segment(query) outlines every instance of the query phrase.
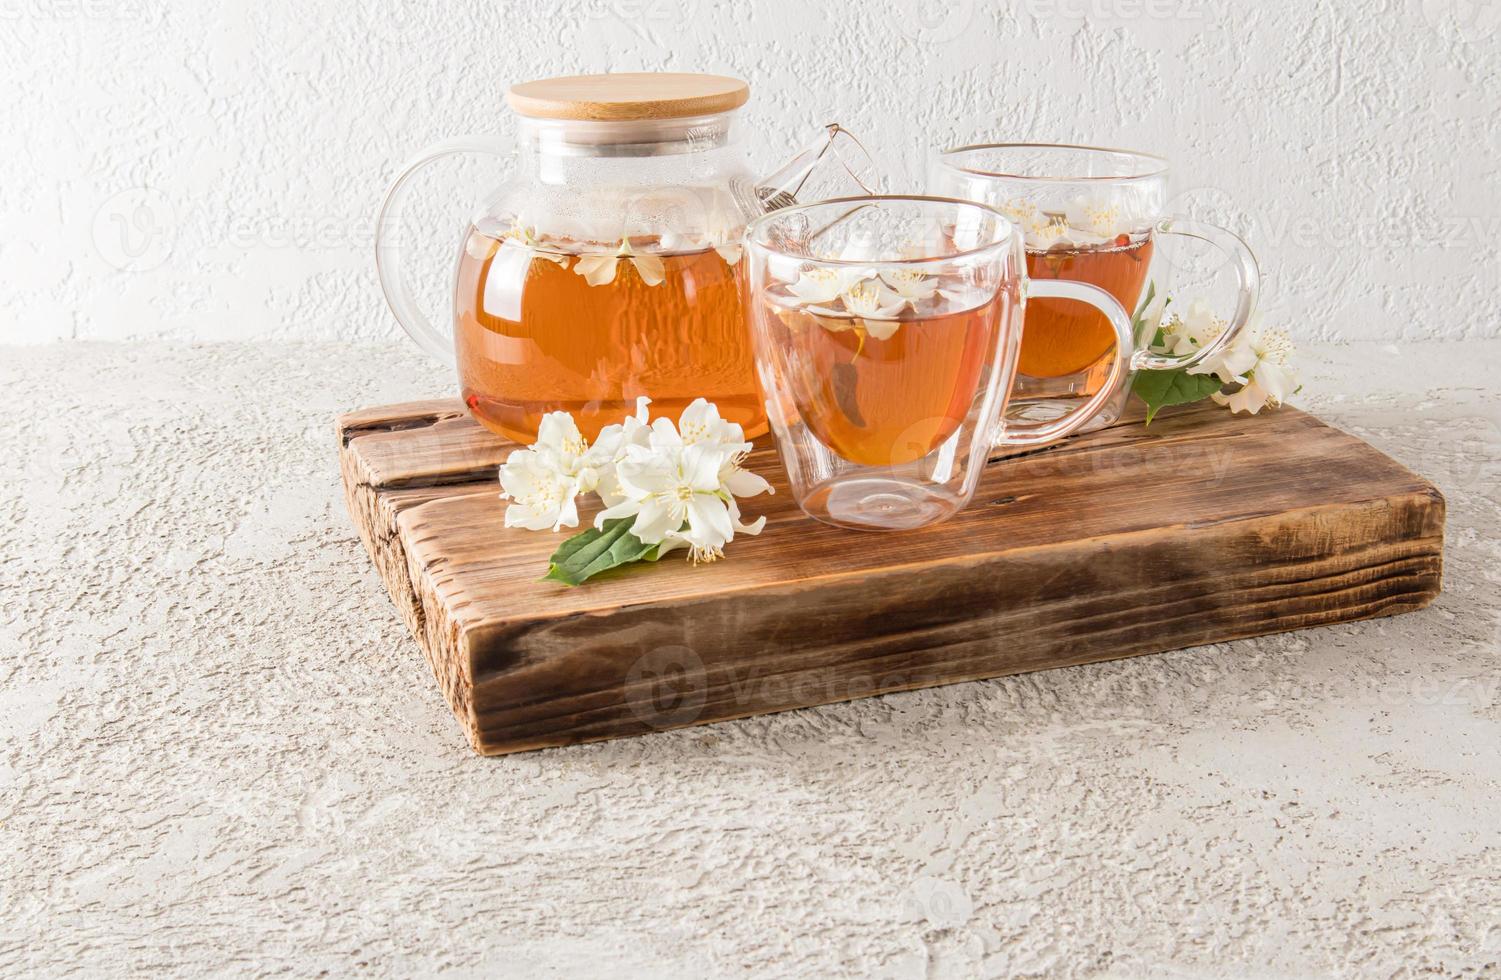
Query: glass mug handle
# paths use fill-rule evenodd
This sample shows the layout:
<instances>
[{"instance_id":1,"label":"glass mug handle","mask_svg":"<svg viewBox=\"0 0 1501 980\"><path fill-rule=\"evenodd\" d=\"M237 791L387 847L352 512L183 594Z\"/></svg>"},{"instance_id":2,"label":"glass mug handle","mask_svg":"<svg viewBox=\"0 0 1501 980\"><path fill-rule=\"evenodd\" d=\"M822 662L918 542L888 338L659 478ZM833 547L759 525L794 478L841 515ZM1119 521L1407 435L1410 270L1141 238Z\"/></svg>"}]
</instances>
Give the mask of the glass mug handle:
<instances>
[{"instance_id":1,"label":"glass mug handle","mask_svg":"<svg viewBox=\"0 0 1501 980\"><path fill-rule=\"evenodd\" d=\"M444 363L453 364L455 360L451 331L439 329L422 311L414 296L404 267L405 259L403 247L397 240L412 177L427 165L452 156L464 154L485 154L509 159L512 148L508 141L501 138L471 135L458 137L433 144L406 165L389 187L380 209L375 232L375 255L378 277L388 305L405 332L426 352Z\"/></svg>"},{"instance_id":2,"label":"glass mug handle","mask_svg":"<svg viewBox=\"0 0 1501 980\"><path fill-rule=\"evenodd\" d=\"M1095 307L1105 315L1115 333L1115 354L1106 383L1082 405L1056 420L1043 423L1033 423L1005 420L998 422L994 442L996 447L1034 447L1054 442L1073 433L1107 406L1125 381L1130 371L1137 369L1142 356L1135 352L1131 320L1125 309L1110 293L1087 283L1065 280L1028 280L1026 287L1027 298L1056 298L1080 301Z\"/></svg>"},{"instance_id":3,"label":"glass mug handle","mask_svg":"<svg viewBox=\"0 0 1501 980\"><path fill-rule=\"evenodd\" d=\"M1238 281L1236 309L1225 330L1209 344L1190 354L1180 356L1155 354L1145 351L1137 357L1136 369L1167 370L1191 367L1215 355L1227 347L1245 327L1256 308L1259 297L1260 281L1259 267L1253 254L1245 242L1232 232L1215 225L1174 216L1159 220L1154 227L1155 233L1161 235L1178 235L1203 241L1225 253L1233 265Z\"/></svg>"}]
</instances>

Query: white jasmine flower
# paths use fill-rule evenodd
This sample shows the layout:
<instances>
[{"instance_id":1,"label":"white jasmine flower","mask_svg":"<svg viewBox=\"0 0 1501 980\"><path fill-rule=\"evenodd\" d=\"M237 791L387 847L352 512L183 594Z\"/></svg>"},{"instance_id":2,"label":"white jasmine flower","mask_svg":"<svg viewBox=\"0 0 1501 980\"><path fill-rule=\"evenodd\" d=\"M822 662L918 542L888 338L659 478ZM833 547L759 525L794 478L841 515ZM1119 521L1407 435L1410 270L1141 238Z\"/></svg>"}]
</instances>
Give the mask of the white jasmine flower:
<instances>
[{"instance_id":1,"label":"white jasmine flower","mask_svg":"<svg viewBox=\"0 0 1501 980\"><path fill-rule=\"evenodd\" d=\"M557 530L562 527L575 527L578 523L576 498L580 490L578 479L565 473L547 453L530 449L512 451L500 469L500 480L504 492L499 496L512 502L506 509L504 521L506 527L520 526L530 530Z\"/></svg>"},{"instance_id":2,"label":"white jasmine flower","mask_svg":"<svg viewBox=\"0 0 1501 980\"><path fill-rule=\"evenodd\" d=\"M556 411L545 415L539 427L538 439L531 448L544 451L554 458L563 472L579 479L583 491L592 491L597 483L600 468L610 462L613 452L607 445L593 447L585 440L572 416L566 412Z\"/></svg>"},{"instance_id":3,"label":"white jasmine flower","mask_svg":"<svg viewBox=\"0 0 1501 980\"><path fill-rule=\"evenodd\" d=\"M601 455L608 454L608 463L601 466L595 490L607 507L615 505L625 498L618 481L618 463L624 458L627 448L634 445L641 446L647 445L651 430L648 421L649 417L647 408L651 400L645 396L639 396L636 402L636 412L622 423L605 427L601 432L594 445Z\"/></svg>"},{"instance_id":4,"label":"white jasmine flower","mask_svg":"<svg viewBox=\"0 0 1501 980\"><path fill-rule=\"evenodd\" d=\"M919 301L931 298L938 289L937 278L924 275L916 270L901 268L886 269L880 273L880 278L895 294L903 299L915 312Z\"/></svg>"},{"instance_id":5,"label":"white jasmine flower","mask_svg":"<svg viewBox=\"0 0 1501 980\"><path fill-rule=\"evenodd\" d=\"M751 527L739 524L739 511L732 498L752 497L763 493L774 494L774 490L766 479L755 473L746 469L741 465L746 457L747 452L738 452L727 456L721 461L719 476L721 486L731 497L730 503L732 514L736 521L736 529L756 535L764 524L765 517L757 519Z\"/></svg>"},{"instance_id":6,"label":"white jasmine flower","mask_svg":"<svg viewBox=\"0 0 1501 980\"><path fill-rule=\"evenodd\" d=\"M511 228L502 235L506 241L527 250L532 256L566 266L569 257L545 245L538 237L534 228L524 224L519 217L514 219ZM477 258L489 257L476 255L473 251L469 251L470 255Z\"/></svg>"},{"instance_id":7,"label":"white jasmine flower","mask_svg":"<svg viewBox=\"0 0 1501 980\"><path fill-rule=\"evenodd\" d=\"M612 282L615 276L618 259L614 256L610 256L599 254L581 255L576 261L573 271L582 276L590 286L596 286Z\"/></svg>"},{"instance_id":8,"label":"white jasmine flower","mask_svg":"<svg viewBox=\"0 0 1501 980\"><path fill-rule=\"evenodd\" d=\"M745 497L774 492L765 479L743 468L741 464L752 448L752 444L744 439L742 425L722 419L716 405L698 397L683 411L676 428L668 418L658 418L651 426L649 445L658 452L671 452L695 445L722 451L723 457L719 472L720 484L731 496Z\"/></svg>"},{"instance_id":9,"label":"white jasmine flower","mask_svg":"<svg viewBox=\"0 0 1501 980\"><path fill-rule=\"evenodd\" d=\"M1263 328L1258 320L1247 326L1246 339L1233 345L1243 351L1241 360L1250 362L1240 378L1241 389L1228 395L1217 393L1212 396L1216 403L1228 406L1234 414L1244 410L1254 415L1263 407L1281 405L1298 387L1296 372L1290 366L1294 349L1287 331L1275 328Z\"/></svg>"},{"instance_id":10,"label":"white jasmine flower","mask_svg":"<svg viewBox=\"0 0 1501 980\"><path fill-rule=\"evenodd\" d=\"M1033 250L1044 250L1056 244L1071 244L1068 223L1064 215L1042 211L1031 201L1021 198L1014 198L996 206L1022 233L1027 247Z\"/></svg>"},{"instance_id":11,"label":"white jasmine flower","mask_svg":"<svg viewBox=\"0 0 1501 980\"><path fill-rule=\"evenodd\" d=\"M659 256L648 254L634 255L628 252L626 254L631 255L631 261L644 283L649 286L655 286L665 281L665 265Z\"/></svg>"},{"instance_id":12,"label":"white jasmine flower","mask_svg":"<svg viewBox=\"0 0 1501 980\"><path fill-rule=\"evenodd\" d=\"M501 498L511 501L505 513L505 526L541 530L578 526L577 495L594 490L606 505L593 522L601 530L608 519L633 518L630 531L645 543L658 545L658 554L686 546L694 563L718 559L736 533L758 535L765 525L765 517L745 523L736 498L774 492L767 481L741 466L751 447L740 425L723 419L714 405L700 397L684 410L677 426L665 418L648 424L648 397L637 398L636 413L619 424L605 427L591 446L568 413L552 412L543 418L536 444L512 452L500 469Z\"/></svg>"},{"instance_id":13,"label":"white jasmine flower","mask_svg":"<svg viewBox=\"0 0 1501 980\"><path fill-rule=\"evenodd\" d=\"M635 517L630 531L647 544L661 544L661 553L686 545L694 562L716 560L735 533L759 534L765 518L745 524L735 498L773 492L768 482L740 465L752 446L744 440L742 427L721 418L716 407L700 397L684 410L677 427L667 418L657 418L651 425L645 439L626 444L616 470L618 490L615 501L595 518L596 528L614 518Z\"/></svg>"},{"instance_id":14,"label":"white jasmine flower","mask_svg":"<svg viewBox=\"0 0 1501 980\"><path fill-rule=\"evenodd\" d=\"M517 216L512 221L511 227L504 233L504 237L514 240L521 244L533 247L541 247L541 242L534 228L524 223L521 217Z\"/></svg>"},{"instance_id":15,"label":"white jasmine flower","mask_svg":"<svg viewBox=\"0 0 1501 980\"><path fill-rule=\"evenodd\" d=\"M1102 240L1111 239L1128 230L1129 226L1125 215L1119 205L1109 200L1091 200L1081 196L1075 198L1066 206L1064 214L1068 224L1071 228Z\"/></svg>"},{"instance_id":16,"label":"white jasmine flower","mask_svg":"<svg viewBox=\"0 0 1501 980\"><path fill-rule=\"evenodd\" d=\"M1244 410L1253 415L1258 413L1263 406L1280 404L1267 389L1262 388L1260 384L1254 381L1249 381L1237 390L1227 395L1221 392L1212 393L1211 397L1218 405L1229 407L1233 415Z\"/></svg>"},{"instance_id":17,"label":"white jasmine flower","mask_svg":"<svg viewBox=\"0 0 1501 980\"><path fill-rule=\"evenodd\" d=\"M708 239L717 254L730 266L737 265L742 255L741 240L744 226L736 220L728 208L716 207L710 214L708 222Z\"/></svg>"},{"instance_id":18,"label":"white jasmine flower","mask_svg":"<svg viewBox=\"0 0 1501 980\"><path fill-rule=\"evenodd\" d=\"M697 243L694 238L668 228L658 236L658 248L665 252L674 252L683 251L694 247Z\"/></svg>"},{"instance_id":19,"label":"white jasmine flower","mask_svg":"<svg viewBox=\"0 0 1501 980\"><path fill-rule=\"evenodd\" d=\"M1226 322L1217 316L1203 299L1195 299L1181 315L1176 314L1162 325L1164 337L1164 346L1167 352L1180 356L1192 354L1216 340L1223 333L1227 326ZM1194 373L1210 373L1212 369L1204 369ZM1224 378L1228 382L1234 378Z\"/></svg>"},{"instance_id":20,"label":"white jasmine flower","mask_svg":"<svg viewBox=\"0 0 1501 980\"><path fill-rule=\"evenodd\" d=\"M1229 394L1216 392L1211 397L1219 404L1228 406L1234 412L1245 411L1255 415L1262 407L1280 405L1297 387L1296 373L1289 367L1294 350L1289 336L1284 330L1264 327L1261 315L1257 313L1229 346L1202 362L1186 369L1188 374L1201 375L1212 374L1227 385L1240 385L1239 389ZM1175 316L1162 325L1166 350L1180 356L1195 353L1220 338L1228 326L1224 320L1216 316L1204 300L1194 300L1182 316Z\"/></svg>"},{"instance_id":21,"label":"white jasmine flower","mask_svg":"<svg viewBox=\"0 0 1501 980\"><path fill-rule=\"evenodd\" d=\"M873 266L847 265L818 265L811 268L799 267L797 281L790 281L786 287L787 292L802 306L822 306L830 303L852 288L877 278L878 270ZM880 253L875 240L864 237L857 237L845 243L839 252L820 252L817 258L827 262L861 262L874 259Z\"/></svg>"},{"instance_id":22,"label":"white jasmine flower","mask_svg":"<svg viewBox=\"0 0 1501 980\"><path fill-rule=\"evenodd\" d=\"M866 281L852 285L841 293L839 297L846 311L860 317L894 317L906 304L906 300L879 281Z\"/></svg>"},{"instance_id":23,"label":"white jasmine flower","mask_svg":"<svg viewBox=\"0 0 1501 980\"><path fill-rule=\"evenodd\" d=\"M1163 319L1169 300L1166 294L1153 295L1151 299L1139 313L1137 320L1138 344L1151 346L1160 328L1165 336L1172 321L1165 325Z\"/></svg>"},{"instance_id":24,"label":"white jasmine flower","mask_svg":"<svg viewBox=\"0 0 1501 980\"><path fill-rule=\"evenodd\" d=\"M883 341L893 335L900 326L900 321L894 318L908 302L879 281L858 283L842 293L840 299L846 311L860 318L860 324L868 335Z\"/></svg>"},{"instance_id":25,"label":"white jasmine flower","mask_svg":"<svg viewBox=\"0 0 1501 980\"><path fill-rule=\"evenodd\" d=\"M619 484L627 497L622 502L601 512L595 520L598 528L607 520L635 515L630 531L644 543L670 546L685 543L691 547L693 561L710 561L722 556L722 548L734 535L736 528L718 479L726 454L723 450L705 445L694 445L666 451L632 445L618 467Z\"/></svg>"},{"instance_id":26,"label":"white jasmine flower","mask_svg":"<svg viewBox=\"0 0 1501 980\"><path fill-rule=\"evenodd\" d=\"M627 238L623 237L615 254L593 254L580 256L575 263L573 271L583 276L589 285L594 286L606 284L614 280L620 258L624 257L629 259L646 285L655 286L665 280L665 268L661 258L655 255L634 253Z\"/></svg>"},{"instance_id":27,"label":"white jasmine flower","mask_svg":"<svg viewBox=\"0 0 1501 980\"><path fill-rule=\"evenodd\" d=\"M685 408L676 427L667 418L659 418L652 426L652 444L661 446L706 444L734 451L748 450L751 445L744 440L743 428L738 424L722 419L715 405L701 397L696 399Z\"/></svg>"},{"instance_id":28,"label":"white jasmine flower","mask_svg":"<svg viewBox=\"0 0 1501 980\"><path fill-rule=\"evenodd\" d=\"M1099 244L1112 243L1123 235L1129 235L1136 231L1144 229L1149 222L1128 202L1098 199L1090 199L1080 196L1072 200L1065 208L1062 217L1067 226L1069 236L1075 244Z\"/></svg>"},{"instance_id":29,"label":"white jasmine flower","mask_svg":"<svg viewBox=\"0 0 1501 980\"><path fill-rule=\"evenodd\" d=\"M603 469L612 465L617 448L604 438L594 447L590 447L571 416L564 412L552 412L543 417L536 443L526 449L513 451L500 468L501 499L514 501L506 510L505 525L539 530L578 526L576 496L597 489Z\"/></svg>"},{"instance_id":30,"label":"white jasmine flower","mask_svg":"<svg viewBox=\"0 0 1501 980\"><path fill-rule=\"evenodd\" d=\"M1010 221L1024 231L1042 219L1041 213L1033 202L1023 198L1013 198L995 205Z\"/></svg>"},{"instance_id":31,"label":"white jasmine flower","mask_svg":"<svg viewBox=\"0 0 1501 980\"><path fill-rule=\"evenodd\" d=\"M1236 339L1228 346L1199 364L1187 369L1189 374L1213 374L1227 384L1245 382L1247 373L1256 365L1256 356L1252 347L1253 340L1261 331L1261 318L1256 314ZM1190 307L1183 321L1177 325L1173 353L1186 354L1199 350L1218 339L1228 327L1225 321L1212 315L1202 300L1196 300Z\"/></svg>"},{"instance_id":32,"label":"white jasmine flower","mask_svg":"<svg viewBox=\"0 0 1501 980\"><path fill-rule=\"evenodd\" d=\"M1060 245L1066 247L1079 243L1083 239L1071 229L1065 219L1058 216L1043 215L1023 227L1026 246L1034 250L1044 250Z\"/></svg>"},{"instance_id":33,"label":"white jasmine flower","mask_svg":"<svg viewBox=\"0 0 1501 980\"><path fill-rule=\"evenodd\" d=\"M1294 350L1290 337L1284 330L1265 327L1259 313L1251 317L1244 329L1226 347L1200 363L1181 370L1190 375L1211 375L1226 386L1236 386L1232 392L1214 391L1210 396L1216 403L1230 408L1233 414L1243 411L1255 414L1265 407L1277 407L1299 389L1298 377L1291 364ZM1162 342L1151 346L1154 352L1183 356L1195 354L1221 339L1228 328L1227 322L1218 317L1203 299L1195 299L1184 312L1160 322ZM1151 337L1157 328L1153 326L1154 318L1161 320L1162 308L1154 298L1140 314L1141 336Z\"/></svg>"},{"instance_id":34,"label":"white jasmine flower","mask_svg":"<svg viewBox=\"0 0 1501 980\"><path fill-rule=\"evenodd\" d=\"M826 266L800 270L797 281L787 284L787 291L800 305L813 306L826 305L839 297L844 291L860 282L865 277L861 273L835 269Z\"/></svg>"}]
</instances>

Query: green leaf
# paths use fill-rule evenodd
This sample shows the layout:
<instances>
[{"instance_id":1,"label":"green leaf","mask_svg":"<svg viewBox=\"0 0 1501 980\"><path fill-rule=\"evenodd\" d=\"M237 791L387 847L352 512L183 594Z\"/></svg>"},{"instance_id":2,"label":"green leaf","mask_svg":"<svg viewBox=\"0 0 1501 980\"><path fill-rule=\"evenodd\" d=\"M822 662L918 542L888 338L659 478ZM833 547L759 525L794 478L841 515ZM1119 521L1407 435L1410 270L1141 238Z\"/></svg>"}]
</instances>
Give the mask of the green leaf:
<instances>
[{"instance_id":1,"label":"green leaf","mask_svg":"<svg viewBox=\"0 0 1501 980\"><path fill-rule=\"evenodd\" d=\"M1133 391L1149 406L1145 423L1149 426L1158 411L1164 406L1192 403L1208 397L1221 389L1224 384L1212 374L1195 375L1187 373L1186 369L1167 370L1142 370L1137 373L1133 385Z\"/></svg>"},{"instance_id":2,"label":"green leaf","mask_svg":"<svg viewBox=\"0 0 1501 980\"><path fill-rule=\"evenodd\" d=\"M1142 335L1146 313L1155 297L1156 290L1155 281L1149 280L1146 293L1132 317L1132 334L1139 344L1143 342ZM1165 335L1160 325L1148 343L1152 347L1162 347L1165 342ZM1171 302L1169 297L1164 303L1164 311Z\"/></svg>"},{"instance_id":3,"label":"green leaf","mask_svg":"<svg viewBox=\"0 0 1501 980\"><path fill-rule=\"evenodd\" d=\"M609 569L639 561L655 561L659 556L660 544L646 544L629 531L634 518L624 517L606 521L602 529L591 528L575 535L563 542L551 557L548 571L543 578L562 582L570 586L576 586L593 576Z\"/></svg>"},{"instance_id":4,"label":"green leaf","mask_svg":"<svg viewBox=\"0 0 1501 980\"><path fill-rule=\"evenodd\" d=\"M1133 319L1133 326L1139 328L1146 312L1155 297L1155 281L1149 281L1147 291L1134 314Z\"/></svg>"}]
</instances>

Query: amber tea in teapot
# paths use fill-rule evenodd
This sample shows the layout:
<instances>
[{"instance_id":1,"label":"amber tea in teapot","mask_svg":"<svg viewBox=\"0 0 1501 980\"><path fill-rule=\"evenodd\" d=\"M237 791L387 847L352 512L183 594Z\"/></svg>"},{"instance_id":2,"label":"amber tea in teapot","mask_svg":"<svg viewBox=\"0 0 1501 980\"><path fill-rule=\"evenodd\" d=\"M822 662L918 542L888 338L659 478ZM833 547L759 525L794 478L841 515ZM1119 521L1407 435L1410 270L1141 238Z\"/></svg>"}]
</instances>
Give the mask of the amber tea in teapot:
<instances>
[{"instance_id":1,"label":"amber tea in teapot","mask_svg":"<svg viewBox=\"0 0 1501 980\"><path fill-rule=\"evenodd\" d=\"M659 238L628 241L629 255L616 255L567 240L540 241L525 232L505 232L496 239L472 228L458 266L455 300L455 340L464 402L479 421L515 440L527 440L547 411L568 410L588 434L631 413L639 394L653 398L653 413L676 417L697 396L716 402L724 419L740 423L751 437L765 431L765 415L757 388L741 304L737 254L706 247L688 251L665 251Z\"/></svg>"},{"instance_id":2,"label":"amber tea in teapot","mask_svg":"<svg viewBox=\"0 0 1501 980\"><path fill-rule=\"evenodd\" d=\"M743 301L740 236L747 221L769 210L806 200L871 189L879 180L864 149L838 126L829 126L778 171L758 180L747 168L735 132L734 113L749 97L745 82L720 76L659 73L632 73L549 79L512 86L506 99L520 117L514 167L472 217L458 251L450 330L438 329L418 310L401 270L402 254L389 231L406 193L406 181L423 164L456 153L509 154L496 140L469 136L432 148L398 179L387 197L378 231L377 262L386 296L403 327L429 352L455 361L465 404L480 423L513 440L531 443L546 412L569 411L588 439L632 411L639 396L652 398L653 414L676 415L696 397L708 398L752 437L766 431L765 407L755 372Z\"/></svg>"}]
</instances>

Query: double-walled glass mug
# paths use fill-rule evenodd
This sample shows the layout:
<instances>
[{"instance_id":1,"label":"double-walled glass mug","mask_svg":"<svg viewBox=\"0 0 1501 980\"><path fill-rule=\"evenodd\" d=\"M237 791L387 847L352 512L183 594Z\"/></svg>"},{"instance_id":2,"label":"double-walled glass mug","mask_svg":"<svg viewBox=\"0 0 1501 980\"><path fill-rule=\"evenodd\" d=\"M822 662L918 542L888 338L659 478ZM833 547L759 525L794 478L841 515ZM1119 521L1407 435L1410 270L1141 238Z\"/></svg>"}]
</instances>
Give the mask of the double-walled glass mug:
<instances>
[{"instance_id":1,"label":"double-walled glass mug","mask_svg":"<svg viewBox=\"0 0 1501 980\"><path fill-rule=\"evenodd\" d=\"M430 354L456 364L465 405L482 424L520 443L533 442L544 413L570 411L587 439L631 412L638 396L650 396L654 411L671 416L702 395L752 436L765 431L763 400L757 388L740 289L741 233L748 219L793 202L874 190L878 178L867 154L849 134L833 124L773 174L752 175L736 132L735 112L750 96L740 79L698 74L626 73L549 79L515 85L506 97L520 118L514 156L510 143L490 137L461 137L429 148L398 177L387 194L377 228L377 267L386 298L404 329ZM510 174L486 197L459 236L451 310L430 319L416 301L402 265L406 256L396 236L413 175L432 161L472 152L510 160Z\"/></svg>"},{"instance_id":2,"label":"double-walled glass mug","mask_svg":"<svg viewBox=\"0 0 1501 980\"><path fill-rule=\"evenodd\" d=\"M1021 234L1001 213L982 204L934 197L868 196L791 207L760 218L746 229L748 310L768 415L797 501L808 515L837 526L871 529L908 529L945 519L969 503L993 445L1038 446L1072 433L1106 407L1128 374L1132 343L1127 311L1106 292L1088 284L1056 280L1027 282ZM1031 298L1067 298L1091 304L1112 327L1112 354L1101 389L1055 421L998 423L1012 383L1020 347L1023 305Z\"/></svg>"},{"instance_id":3,"label":"double-walled glass mug","mask_svg":"<svg viewBox=\"0 0 1501 980\"><path fill-rule=\"evenodd\" d=\"M1028 275L1036 282L1059 278L1086 282L1105 290L1128 309L1137 310L1151 275L1153 253L1159 235L1178 235L1200 240L1226 253L1238 280L1235 311L1221 335L1195 353L1181 357L1147 353L1152 336L1138 337L1136 367L1157 370L1188 367L1211 357L1233 340L1253 314L1259 291L1259 271L1250 249L1234 234L1216 226L1165 214L1169 167L1166 159L1144 153L1082 146L1013 143L963 146L934 154L929 175L929 192L981 202L996 207L1022 229ZM1105 387L1114 358L1112 330L1100 313L1074 302L1046 299L1029 304L1010 416L1034 419L1052 418ZM1111 405L1084 428L1091 429L1111 424L1123 414L1130 384L1120 386ZM1155 287L1158 298L1164 294L1165 283L1159 280Z\"/></svg>"}]
</instances>

